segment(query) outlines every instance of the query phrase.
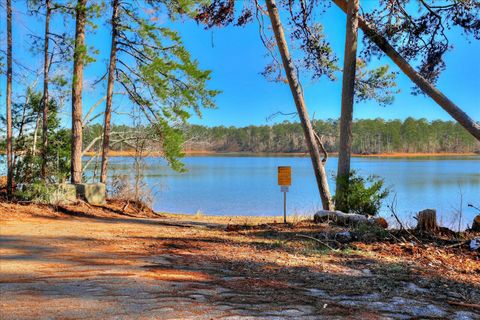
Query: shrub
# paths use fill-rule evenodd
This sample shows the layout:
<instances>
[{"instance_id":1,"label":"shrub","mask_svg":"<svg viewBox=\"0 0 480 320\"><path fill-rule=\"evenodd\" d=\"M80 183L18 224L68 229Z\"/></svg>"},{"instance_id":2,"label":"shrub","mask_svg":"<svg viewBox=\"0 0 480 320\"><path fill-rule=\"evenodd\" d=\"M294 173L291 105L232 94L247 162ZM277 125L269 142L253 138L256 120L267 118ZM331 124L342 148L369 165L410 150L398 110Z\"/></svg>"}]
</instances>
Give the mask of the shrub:
<instances>
[{"instance_id":1,"label":"shrub","mask_svg":"<svg viewBox=\"0 0 480 320\"><path fill-rule=\"evenodd\" d=\"M25 201L30 201L34 203L40 203L45 204L58 205L64 203L70 203L76 201L76 191L75 186L68 184L53 184L45 183L41 181L36 181L36 182L27 184L19 185L15 193L16 198Z\"/></svg>"},{"instance_id":2,"label":"shrub","mask_svg":"<svg viewBox=\"0 0 480 320\"><path fill-rule=\"evenodd\" d=\"M41 182L36 182L31 184L20 186L22 187L16 190L15 196L19 199L26 201L31 201L35 203L49 203L51 197L55 191L53 186L45 184Z\"/></svg>"},{"instance_id":3,"label":"shrub","mask_svg":"<svg viewBox=\"0 0 480 320\"><path fill-rule=\"evenodd\" d=\"M341 201L335 196L333 198L338 209L344 212L348 212L366 215L377 215L381 207L382 201L389 195L390 190L384 187L384 180L375 175L371 175L365 178L359 175L356 171L352 170L348 178L342 179L336 183L342 183L346 184L346 192L345 199L341 199Z\"/></svg>"},{"instance_id":4,"label":"shrub","mask_svg":"<svg viewBox=\"0 0 480 320\"><path fill-rule=\"evenodd\" d=\"M150 208L153 202L153 197L151 191L147 184L141 179L131 179L131 177L127 175L114 175L111 179L108 192L110 198L135 203L138 209L142 210L145 208Z\"/></svg>"}]
</instances>

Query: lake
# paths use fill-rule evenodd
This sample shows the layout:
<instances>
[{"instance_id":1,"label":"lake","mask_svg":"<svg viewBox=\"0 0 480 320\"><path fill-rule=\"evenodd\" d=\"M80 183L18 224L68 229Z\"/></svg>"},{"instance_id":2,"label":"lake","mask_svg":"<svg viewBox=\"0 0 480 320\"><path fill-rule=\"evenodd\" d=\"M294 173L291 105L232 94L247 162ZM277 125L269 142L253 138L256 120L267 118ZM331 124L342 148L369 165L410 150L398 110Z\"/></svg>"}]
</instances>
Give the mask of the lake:
<instances>
[{"instance_id":1,"label":"lake","mask_svg":"<svg viewBox=\"0 0 480 320\"><path fill-rule=\"evenodd\" d=\"M310 160L306 157L246 156L196 156L183 159L189 172L180 174L170 170L160 158L145 158L145 180L152 189L155 198L154 209L158 211L195 214L200 213L212 215L283 215L283 196L277 183L277 166L285 165L292 167L292 185L287 195L287 209L289 215L309 215L322 208ZM479 211L467 206L468 202L480 208L480 156L463 157L407 158L352 158L352 167L362 175L377 175L385 179L385 185L397 194L397 211L402 219L412 222L412 216L420 210L427 208L437 208L439 222L446 226L458 228L458 211L462 211L464 228ZM133 158L123 157L115 157L110 160L111 174L133 174ZM333 177L338 160L333 156L327 163L331 191L335 189ZM392 221L386 205L381 209L381 215Z\"/></svg>"}]
</instances>

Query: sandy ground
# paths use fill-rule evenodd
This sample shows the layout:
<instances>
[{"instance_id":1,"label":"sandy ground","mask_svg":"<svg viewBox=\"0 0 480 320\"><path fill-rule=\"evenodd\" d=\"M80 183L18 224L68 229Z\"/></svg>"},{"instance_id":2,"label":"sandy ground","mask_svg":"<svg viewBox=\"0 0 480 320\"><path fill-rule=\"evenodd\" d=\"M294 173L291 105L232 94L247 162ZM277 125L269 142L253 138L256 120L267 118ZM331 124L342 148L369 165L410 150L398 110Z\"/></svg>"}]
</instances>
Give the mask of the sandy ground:
<instances>
[{"instance_id":1,"label":"sandy ground","mask_svg":"<svg viewBox=\"0 0 480 320\"><path fill-rule=\"evenodd\" d=\"M147 218L131 217L89 207L72 207L69 214L56 212L49 207L25 206L0 202L0 319L432 319L480 319L479 309L474 307L455 305L455 302L475 304L480 296L480 266L476 252L451 266L433 258L426 264L416 263L422 259L402 259L402 252L389 254L382 251L381 245L365 245L363 249L331 253L318 250L315 243L298 247L298 242L288 241L288 235L299 230L276 228L226 231L226 225L234 223L255 224L262 221L243 218L215 218L170 215L158 217L152 214Z\"/></svg>"}]
</instances>

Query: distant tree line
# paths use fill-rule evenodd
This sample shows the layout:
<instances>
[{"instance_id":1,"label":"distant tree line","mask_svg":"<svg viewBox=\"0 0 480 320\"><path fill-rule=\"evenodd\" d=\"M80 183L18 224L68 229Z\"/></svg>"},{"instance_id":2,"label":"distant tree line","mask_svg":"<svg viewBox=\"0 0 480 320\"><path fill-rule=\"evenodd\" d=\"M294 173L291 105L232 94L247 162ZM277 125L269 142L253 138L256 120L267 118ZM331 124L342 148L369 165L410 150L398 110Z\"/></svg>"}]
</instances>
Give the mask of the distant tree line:
<instances>
[{"instance_id":1,"label":"distant tree line","mask_svg":"<svg viewBox=\"0 0 480 320\"><path fill-rule=\"evenodd\" d=\"M403 120L364 119L353 121L353 138L352 151L357 154L402 153L467 153L480 153L480 143L459 124L453 121L414 119L410 117ZM183 140L183 150L190 151L280 153L300 153L307 152L303 132L300 124L296 122L286 121L271 125L239 127L232 126L228 127L222 126L208 127L200 125L186 125L179 129ZM321 137L327 152L338 152L340 123L337 119L313 120L315 130ZM96 124L84 129L84 148L93 151L101 150L101 141L102 125ZM125 125L112 125L112 132L118 136L128 136L128 134L138 130ZM119 139L110 146L115 151L127 151L132 150L131 144L125 139ZM151 150L158 150L155 145L155 139L150 139ZM147 126L140 130L150 130Z\"/></svg>"},{"instance_id":2,"label":"distant tree line","mask_svg":"<svg viewBox=\"0 0 480 320\"><path fill-rule=\"evenodd\" d=\"M444 152L480 152L480 143L459 124L455 122L437 120L430 122L425 119L418 119L408 118L403 121L399 120L368 119L356 120L353 124L353 135L352 152L359 154L370 154L404 152L410 153L421 152L431 153ZM185 136L186 140L184 146L185 150L201 150L221 152L307 152L302 130L299 123L287 121L269 126L249 126L240 128L219 126L215 127L207 127L199 125L191 125L185 128ZM328 152L337 152L339 143L339 120L314 120L315 131L322 137L324 145Z\"/></svg>"},{"instance_id":3,"label":"distant tree line","mask_svg":"<svg viewBox=\"0 0 480 320\"><path fill-rule=\"evenodd\" d=\"M480 153L480 143L456 122L436 120L430 122L425 119L418 119L408 118L403 121L399 120L367 119L353 121L353 140L352 151L357 154L402 153L441 153L445 152L458 153ZM272 125L239 127L225 126L208 127L200 125L186 125L179 129L177 137L181 142L185 151L241 152L272 153L302 153L307 151L301 125L296 122L286 121ZM110 148L115 151L134 151L134 146L128 137L139 131L144 131L150 138L146 141L149 150L162 150L159 146L160 137L155 138L152 128L148 127L135 128L125 125L112 125L112 132L114 137ZM322 138L324 146L328 152L338 152L339 140L339 121L334 119L313 121L315 129ZM84 128L83 150L100 153L102 148L101 139L104 127L98 123ZM1 140L0 145L1 150L5 148L5 141ZM37 139L37 146L40 147L41 140ZM20 114L14 107L14 115ZM35 139L34 135L28 139ZM26 149L20 145L20 149Z\"/></svg>"}]
</instances>

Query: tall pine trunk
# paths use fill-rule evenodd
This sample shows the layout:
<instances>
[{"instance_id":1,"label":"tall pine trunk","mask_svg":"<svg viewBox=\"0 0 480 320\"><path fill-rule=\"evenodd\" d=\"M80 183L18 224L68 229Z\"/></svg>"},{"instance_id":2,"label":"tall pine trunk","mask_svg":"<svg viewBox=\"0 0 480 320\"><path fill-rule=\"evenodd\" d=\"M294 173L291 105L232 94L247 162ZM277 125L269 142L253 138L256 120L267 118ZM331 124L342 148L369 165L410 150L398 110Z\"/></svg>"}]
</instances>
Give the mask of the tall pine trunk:
<instances>
[{"instance_id":1,"label":"tall pine trunk","mask_svg":"<svg viewBox=\"0 0 480 320\"><path fill-rule=\"evenodd\" d=\"M43 87L43 116L42 149L42 157L41 174L42 180L46 178L47 157L48 137L48 123L49 101L49 47L49 31L51 11L51 5L50 0L45 0L46 10L45 26L44 45L44 67L43 74L44 72Z\"/></svg>"},{"instance_id":2,"label":"tall pine trunk","mask_svg":"<svg viewBox=\"0 0 480 320\"><path fill-rule=\"evenodd\" d=\"M82 140L83 136L82 129L82 101L83 75L84 59L86 54L85 39L86 13L86 8L87 0L78 0L76 8L76 19L75 44L72 89L72 134L71 157L71 182L74 184L81 183L82 177Z\"/></svg>"},{"instance_id":3,"label":"tall pine trunk","mask_svg":"<svg viewBox=\"0 0 480 320\"><path fill-rule=\"evenodd\" d=\"M352 137L352 125L353 113L355 76L357 51L358 22L359 0L349 0L347 11L346 34L344 57L341 110L340 127L339 153L336 186L336 209L343 211L348 211L346 200L348 189L348 183L350 172Z\"/></svg>"},{"instance_id":4,"label":"tall pine trunk","mask_svg":"<svg viewBox=\"0 0 480 320\"><path fill-rule=\"evenodd\" d=\"M316 141L315 135L309 118L300 84L297 76L295 67L291 59L278 11L274 0L266 0L267 7L274 32L278 48L280 52L285 71L294 100L304 133L312 162L322 203L323 209L328 210L333 210L333 205L331 199L325 168L321 159L319 146Z\"/></svg>"},{"instance_id":5,"label":"tall pine trunk","mask_svg":"<svg viewBox=\"0 0 480 320\"><path fill-rule=\"evenodd\" d=\"M7 133L6 149L7 157L7 195L9 199L12 195L13 187L13 172L12 159L13 155L12 132L12 114L11 110L12 94L12 13L11 0L6 0L7 20L7 76L6 99L6 111Z\"/></svg>"},{"instance_id":6,"label":"tall pine trunk","mask_svg":"<svg viewBox=\"0 0 480 320\"><path fill-rule=\"evenodd\" d=\"M386 55L390 57L395 64L426 94L429 96L457 121L461 125L480 142L480 124L476 122L447 97L418 73L388 42L385 38L368 25L366 21L359 17L358 22L360 27L368 38L378 46ZM346 0L331 0L345 12L347 12L348 5Z\"/></svg>"},{"instance_id":7,"label":"tall pine trunk","mask_svg":"<svg viewBox=\"0 0 480 320\"><path fill-rule=\"evenodd\" d=\"M111 47L108 78L105 113L104 120L104 129L102 151L102 158L101 167L100 182L106 183L107 178L108 156L110 139L111 123L112 101L114 85L115 80L114 76L116 65L116 52L117 50L116 45L117 37L119 0L112 0L112 14L111 25L112 29L111 42Z\"/></svg>"}]
</instances>

